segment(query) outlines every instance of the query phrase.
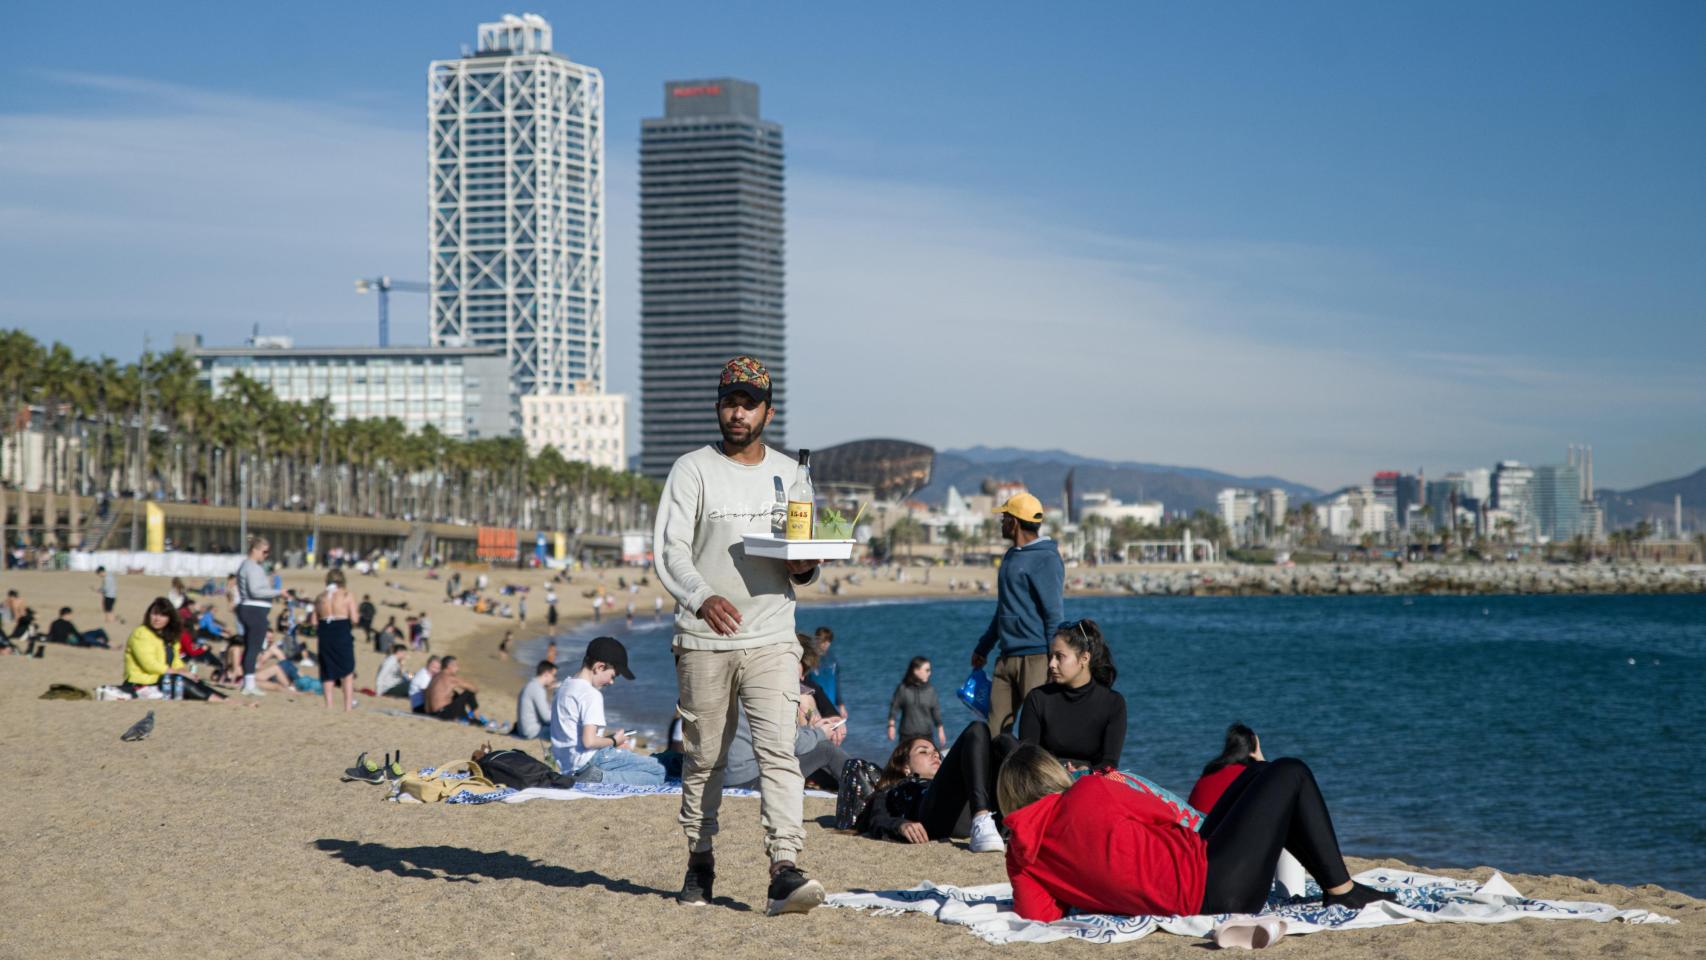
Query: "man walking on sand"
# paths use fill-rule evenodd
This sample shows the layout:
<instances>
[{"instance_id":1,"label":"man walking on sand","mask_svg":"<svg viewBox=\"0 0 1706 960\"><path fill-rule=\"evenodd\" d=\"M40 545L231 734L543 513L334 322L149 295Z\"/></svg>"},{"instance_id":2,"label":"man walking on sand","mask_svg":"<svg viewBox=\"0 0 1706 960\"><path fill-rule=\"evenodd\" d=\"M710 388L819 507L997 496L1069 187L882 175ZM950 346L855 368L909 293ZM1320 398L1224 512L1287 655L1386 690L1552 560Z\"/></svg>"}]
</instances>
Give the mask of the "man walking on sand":
<instances>
[{"instance_id":1,"label":"man walking on sand","mask_svg":"<svg viewBox=\"0 0 1706 960\"><path fill-rule=\"evenodd\" d=\"M998 573L997 608L988 627L979 640L970 661L973 668L982 668L991 649L1000 644L993 672L988 723L992 736L1006 733L1020 704L1031 690L1048 682L1048 649L1056 629L1063 621L1064 566L1054 540L1039 534L1044 512L1039 499L1028 493L1016 494L998 508L1003 536L1014 544L1004 554Z\"/></svg>"},{"instance_id":2,"label":"man walking on sand","mask_svg":"<svg viewBox=\"0 0 1706 960\"><path fill-rule=\"evenodd\" d=\"M677 901L692 906L710 902L715 875L713 847L729 745L736 728L737 708L745 708L760 772L760 815L770 864L767 913L805 913L824 901L825 889L796 866L805 841L802 823L803 778L794 751L801 651L795 633L795 589L817 578L817 561L787 561L750 557L744 552L743 533L771 534L776 511L786 511L785 492L796 479L797 463L760 440L774 413L769 373L758 360L742 355L726 363L718 387L716 410L722 441L689 452L676 460L663 487L654 534L659 580L677 602L674 642L685 752L680 817L689 848L686 876Z\"/></svg>"}]
</instances>

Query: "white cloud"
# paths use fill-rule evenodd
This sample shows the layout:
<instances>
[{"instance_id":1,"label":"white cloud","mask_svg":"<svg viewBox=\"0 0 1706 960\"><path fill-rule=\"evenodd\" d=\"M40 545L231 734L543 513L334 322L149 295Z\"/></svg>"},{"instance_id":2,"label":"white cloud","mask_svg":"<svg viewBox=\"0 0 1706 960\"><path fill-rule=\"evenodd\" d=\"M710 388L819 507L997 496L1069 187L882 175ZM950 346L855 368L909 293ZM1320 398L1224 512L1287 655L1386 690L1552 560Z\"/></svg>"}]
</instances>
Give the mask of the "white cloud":
<instances>
[{"instance_id":1,"label":"white cloud","mask_svg":"<svg viewBox=\"0 0 1706 960\"><path fill-rule=\"evenodd\" d=\"M1416 279L1360 252L1268 243L1178 243L1076 228L1073 210L1045 219L1016 200L796 169L788 177L791 441L814 446L867 435L896 435L944 446L984 443L1073 449L1087 454L1279 474L1326 487L1387 467L1455 467L1507 456L1556 461L1569 441L1596 441L1607 482L1640 482L1697 468L1705 447L1706 370L1678 359L1640 367L1532 356L1489 356L1465 345L1434 343L1406 311ZM381 272L418 279L425 270L424 151L421 124L332 105L229 96L129 79L77 76L62 79L113 95L110 108L67 115L0 113L0 320L84 351L134 357L145 329L160 343L174 330L201 330L214 342L235 342L254 324L319 344L372 342L374 305L351 291L354 277ZM634 144L613 136L607 147L610 384L631 393L638 381ZM391 304L397 342L425 341L425 302L402 295ZM1388 290L1389 312L1368 309L1370 288Z\"/></svg>"}]
</instances>

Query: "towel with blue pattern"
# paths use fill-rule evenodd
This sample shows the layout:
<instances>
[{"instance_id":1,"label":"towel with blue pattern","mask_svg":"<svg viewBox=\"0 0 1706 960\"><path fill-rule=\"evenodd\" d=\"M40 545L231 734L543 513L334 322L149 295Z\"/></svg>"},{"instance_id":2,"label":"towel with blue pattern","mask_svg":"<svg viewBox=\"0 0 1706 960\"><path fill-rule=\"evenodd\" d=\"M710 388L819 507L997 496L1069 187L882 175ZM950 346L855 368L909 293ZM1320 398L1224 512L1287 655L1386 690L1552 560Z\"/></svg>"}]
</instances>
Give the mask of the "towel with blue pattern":
<instances>
[{"instance_id":1,"label":"towel with blue pattern","mask_svg":"<svg viewBox=\"0 0 1706 960\"><path fill-rule=\"evenodd\" d=\"M1306 897L1288 898L1277 891L1258 916L1278 916L1286 921L1288 935L1368 928L1413 922L1503 923L1521 919L1584 920L1597 922L1676 923L1673 919L1642 909L1620 910L1602 902L1537 900L1523 897L1497 871L1484 883L1392 869L1373 869L1355 876L1361 883L1395 892L1399 902L1380 902L1356 912L1343 906L1323 907L1319 886L1309 882ZM1183 936L1210 937L1215 926L1229 915L1170 917L1074 914L1050 924L1027 920L1014 913L1009 884L962 887L925 883L908 890L833 894L826 899L827 906L868 910L890 916L911 912L930 914L941 922L964 926L985 941L996 944L1076 939L1100 943L1135 941L1158 930Z\"/></svg>"}]
</instances>

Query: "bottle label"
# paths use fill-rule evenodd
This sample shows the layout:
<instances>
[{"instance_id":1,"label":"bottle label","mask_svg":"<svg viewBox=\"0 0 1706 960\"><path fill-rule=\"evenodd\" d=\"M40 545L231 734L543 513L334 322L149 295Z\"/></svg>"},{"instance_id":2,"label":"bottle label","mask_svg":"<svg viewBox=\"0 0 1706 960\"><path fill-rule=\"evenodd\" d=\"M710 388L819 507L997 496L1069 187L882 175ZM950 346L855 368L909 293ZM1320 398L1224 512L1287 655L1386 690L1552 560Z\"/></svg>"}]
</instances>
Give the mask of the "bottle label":
<instances>
[{"instance_id":1,"label":"bottle label","mask_svg":"<svg viewBox=\"0 0 1706 960\"><path fill-rule=\"evenodd\" d=\"M809 502L789 501L784 537L788 540L811 540L812 536L813 505Z\"/></svg>"}]
</instances>

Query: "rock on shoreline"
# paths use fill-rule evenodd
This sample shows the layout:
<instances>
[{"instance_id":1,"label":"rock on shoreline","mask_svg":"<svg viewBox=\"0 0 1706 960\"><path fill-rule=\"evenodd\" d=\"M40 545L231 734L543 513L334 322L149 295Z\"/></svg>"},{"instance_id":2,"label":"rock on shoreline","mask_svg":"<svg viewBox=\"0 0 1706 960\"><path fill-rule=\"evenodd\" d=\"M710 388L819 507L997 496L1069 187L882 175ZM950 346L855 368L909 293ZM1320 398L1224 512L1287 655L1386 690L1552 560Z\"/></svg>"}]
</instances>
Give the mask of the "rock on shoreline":
<instances>
[{"instance_id":1,"label":"rock on shoreline","mask_svg":"<svg viewBox=\"0 0 1706 960\"><path fill-rule=\"evenodd\" d=\"M1242 565L1222 565L1111 574L1083 573L1068 578L1072 589L1098 592L1169 596L1382 595L1706 594L1706 565L1623 564L1555 565L1509 563L1487 565L1419 563L1399 567L1392 564L1326 564L1289 567Z\"/></svg>"}]
</instances>

